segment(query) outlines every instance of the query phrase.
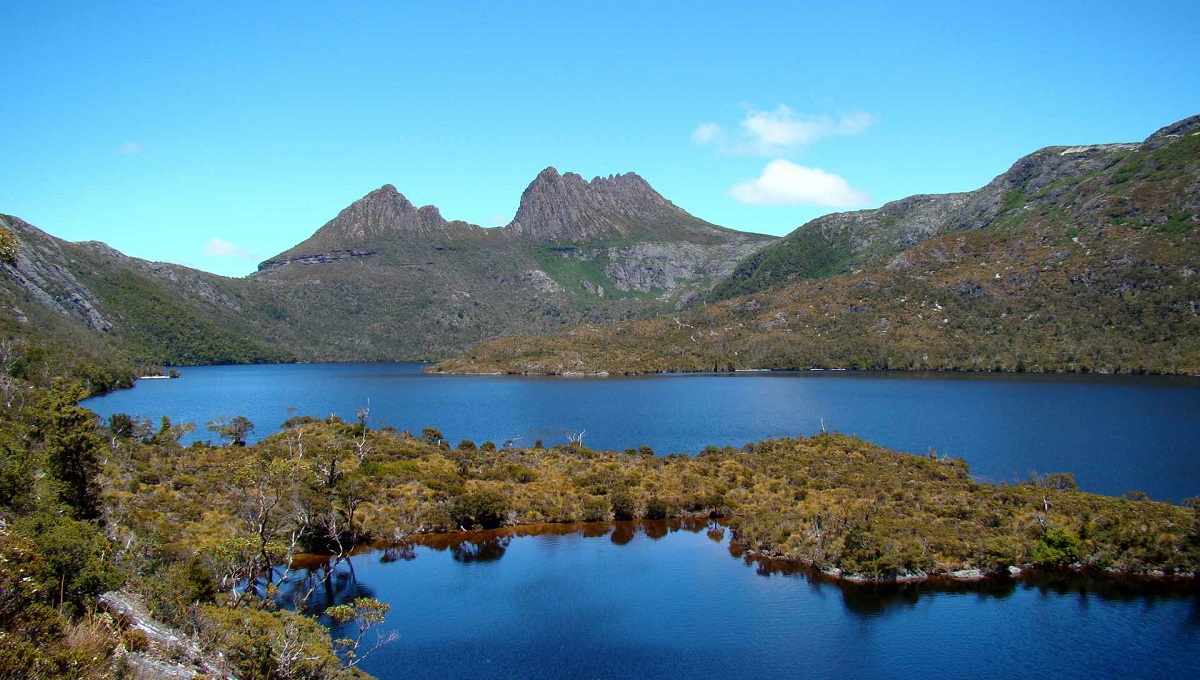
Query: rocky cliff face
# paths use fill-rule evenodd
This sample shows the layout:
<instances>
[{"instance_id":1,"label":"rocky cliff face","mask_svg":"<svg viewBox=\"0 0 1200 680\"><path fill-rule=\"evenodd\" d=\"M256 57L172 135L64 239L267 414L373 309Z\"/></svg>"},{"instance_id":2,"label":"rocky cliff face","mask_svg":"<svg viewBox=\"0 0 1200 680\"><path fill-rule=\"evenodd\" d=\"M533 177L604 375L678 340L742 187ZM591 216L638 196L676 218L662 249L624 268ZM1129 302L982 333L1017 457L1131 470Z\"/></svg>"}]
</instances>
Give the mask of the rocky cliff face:
<instances>
[{"instance_id":1,"label":"rocky cliff face","mask_svg":"<svg viewBox=\"0 0 1200 680\"><path fill-rule=\"evenodd\" d=\"M97 301L91 291L81 284L64 264L69 261L60 244L23 220L12 216L0 215L0 226L9 230L17 236L21 244L14 263L0 263L0 271L37 304L83 323L97 331L108 332L113 325L97 308ZM15 298L10 305L18 319L28 319Z\"/></svg>"},{"instance_id":2,"label":"rocky cliff face","mask_svg":"<svg viewBox=\"0 0 1200 680\"><path fill-rule=\"evenodd\" d=\"M660 195L636 174L625 174L585 181L581 176L549 168L539 174L524 192L515 220L505 227L490 229L444 220L434 207L416 208L389 184L355 202L300 245L262 263L253 279L269 285L287 316L314 345L311 351L319 358L384 358L441 356L483 339L513 332L550 332L570 323L644 317L670 310L701 295L741 259L775 238L725 229L691 216ZM324 310L315 317L311 308Z\"/></svg>"},{"instance_id":3,"label":"rocky cliff face","mask_svg":"<svg viewBox=\"0 0 1200 680\"><path fill-rule=\"evenodd\" d=\"M369 193L346 208L320 230L317 235L351 241L362 241L382 236L399 235L410 238L452 239L465 233L479 232L481 228L461 222L449 222L442 217L438 208L434 206L416 207L391 184L387 184Z\"/></svg>"},{"instance_id":4,"label":"rocky cliff face","mask_svg":"<svg viewBox=\"0 0 1200 680\"><path fill-rule=\"evenodd\" d=\"M258 269L265 270L291 264L326 264L344 259L368 257L377 253L379 249L368 245L405 240L411 243L453 241L478 236L486 232L483 228L460 221L446 221L436 206L416 207L391 184L386 184L351 204L302 243L260 264Z\"/></svg>"},{"instance_id":5,"label":"rocky cliff face","mask_svg":"<svg viewBox=\"0 0 1200 680\"><path fill-rule=\"evenodd\" d=\"M689 228L702 233L707 224L682 210L663 197L638 175L631 173L595 178L589 182L576 173L559 174L554 167L542 171L523 193L517 213L505 230L519 236L542 242L571 243L610 238L653 237L658 230L674 231Z\"/></svg>"}]
</instances>

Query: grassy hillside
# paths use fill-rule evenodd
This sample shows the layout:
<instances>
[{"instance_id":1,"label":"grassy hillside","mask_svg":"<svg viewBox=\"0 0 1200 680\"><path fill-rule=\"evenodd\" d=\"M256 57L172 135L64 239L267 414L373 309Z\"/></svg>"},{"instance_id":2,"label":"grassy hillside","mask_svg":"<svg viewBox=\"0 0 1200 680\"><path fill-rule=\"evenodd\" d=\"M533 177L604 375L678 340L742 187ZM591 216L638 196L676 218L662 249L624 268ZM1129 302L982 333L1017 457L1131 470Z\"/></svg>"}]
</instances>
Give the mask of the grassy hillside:
<instances>
[{"instance_id":1,"label":"grassy hillside","mask_svg":"<svg viewBox=\"0 0 1200 680\"><path fill-rule=\"evenodd\" d=\"M1081 147L1051 147L1024 157L986 186L969 193L914 196L884 205L879 209L829 215L809 223L739 264L732 274L714 288L708 299L719 300L762 291L788 281L829 277L888 260L924 240L944 234L988 228L1019 228L1051 213L1068 227L1082 228L1114 222L1183 229L1198 211L1195 184L1200 169L1195 132L1200 129L1200 116L1163 128L1141 144L1112 144Z\"/></svg>"},{"instance_id":2,"label":"grassy hillside","mask_svg":"<svg viewBox=\"0 0 1200 680\"><path fill-rule=\"evenodd\" d=\"M22 338L45 348L60 346L84 356L123 357L124 363L145 365L274 362L294 360L294 353L285 348L292 341L276 321L264 313L264 299L245 282L213 275L183 267L136 260L96 242L70 243L55 238L12 216L0 216L0 227L17 244L12 258L0 264L0 295L8 308L0 321L10 339Z\"/></svg>"},{"instance_id":3,"label":"grassy hillside","mask_svg":"<svg viewBox=\"0 0 1200 680\"><path fill-rule=\"evenodd\" d=\"M1124 149L1115 163L1042 186L1011 189L1004 202L1011 206L983 228L952 231L931 237L897 255L833 277L779 283L780 277L765 276L770 288L653 320L609 326L582 326L548 338L516 337L489 342L437 368L444 371L489 372L613 372L841 368L1200 373L1200 281L1196 276L1200 253L1200 136L1200 119L1181 133L1160 133L1135 150ZM790 250L772 245L750 261L766 262L799 252L814 276L826 262L832 268L840 251L821 250L803 228L788 239Z\"/></svg>"}]
</instances>

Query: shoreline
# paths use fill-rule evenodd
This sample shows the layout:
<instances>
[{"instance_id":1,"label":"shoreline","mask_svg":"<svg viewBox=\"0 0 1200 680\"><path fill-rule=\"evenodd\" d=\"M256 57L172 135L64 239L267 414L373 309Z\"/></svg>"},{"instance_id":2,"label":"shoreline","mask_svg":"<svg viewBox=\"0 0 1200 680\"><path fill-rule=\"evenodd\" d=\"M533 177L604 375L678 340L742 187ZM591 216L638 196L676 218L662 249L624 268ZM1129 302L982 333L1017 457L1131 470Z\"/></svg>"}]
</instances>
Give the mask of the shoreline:
<instances>
[{"instance_id":1,"label":"shoreline","mask_svg":"<svg viewBox=\"0 0 1200 680\"><path fill-rule=\"evenodd\" d=\"M920 572L886 575L850 573L836 567L821 568L784 554L746 548L737 543L737 536L729 526L729 518L703 514L670 518L580 522L516 524L487 529L473 529L443 532L428 531L410 534L398 540L375 539L356 544L341 560L370 552L417 546L443 550L467 543L479 543L500 538L578 535L589 538L605 537L622 528L645 532L646 527L669 531L682 530L697 533L717 527L732 534L727 545L731 557L758 564L770 573L801 575L838 586L928 586L936 590L955 589L971 585L988 586L1056 577L1095 579L1114 584L1134 584L1156 588L1181 588L1200 591L1200 573L1168 573L1158 570L1146 572L1092 567L1079 563L1056 567L1041 567L1032 564L1012 565L993 571L972 567L949 571ZM288 568L312 570L339 558L336 554L297 553Z\"/></svg>"},{"instance_id":2,"label":"shoreline","mask_svg":"<svg viewBox=\"0 0 1200 680\"><path fill-rule=\"evenodd\" d=\"M561 377L638 377L664 375L701 375L774 374L838 373L861 374L926 374L999 375L1027 375L1048 376L1057 375L1080 376L1086 375L1112 377L1144 376L1165 377L1200 378L1200 373L1141 371L1085 371L1061 369L1040 371L1018 370L938 368L921 368L911 369L897 368L877 369L873 368L861 369L839 367L827 368L820 367L798 368L764 368L701 370L674 369L633 371L583 370L546 371L530 370L448 370L440 367L443 362L431 364L422 370L431 375L466 376ZM333 363L354 363L350 362L328 362Z\"/></svg>"}]
</instances>

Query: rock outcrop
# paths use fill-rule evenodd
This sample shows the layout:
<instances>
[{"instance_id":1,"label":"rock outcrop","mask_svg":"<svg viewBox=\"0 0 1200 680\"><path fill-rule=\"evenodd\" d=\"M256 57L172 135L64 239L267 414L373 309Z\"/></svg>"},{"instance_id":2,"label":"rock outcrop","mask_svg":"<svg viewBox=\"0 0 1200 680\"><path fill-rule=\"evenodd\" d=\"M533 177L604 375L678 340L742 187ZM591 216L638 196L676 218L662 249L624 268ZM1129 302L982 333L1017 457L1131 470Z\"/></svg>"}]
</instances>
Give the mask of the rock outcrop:
<instances>
[{"instance_id":1,"label":"rock outcrop","mask_svg":"<svg viewBox=\"0 0 1200 680\"><path fill-rule=\"evenodd\" d=\"M561 243L576 243L609 238L665 237L676 238L680 232L693 232L698 236L712 236L705 231L726 231L692 216L663 197L638 175L630 173L595 178L588 182L576 173L560 174L554 167L542 171L523 193L518 210L512 222L504 228L508 232L537 241Z\"/></svg>"}]
</instances>

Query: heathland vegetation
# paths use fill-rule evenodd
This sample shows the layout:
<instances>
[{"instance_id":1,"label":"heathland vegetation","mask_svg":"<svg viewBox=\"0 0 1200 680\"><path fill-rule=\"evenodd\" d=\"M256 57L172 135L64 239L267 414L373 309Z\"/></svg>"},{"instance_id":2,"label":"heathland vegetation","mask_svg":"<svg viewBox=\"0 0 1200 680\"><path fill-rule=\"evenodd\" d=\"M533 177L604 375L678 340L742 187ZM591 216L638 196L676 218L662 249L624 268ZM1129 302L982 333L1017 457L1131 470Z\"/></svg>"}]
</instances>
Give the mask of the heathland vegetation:
<instances>
[{"instance_id":1,"label":"heathland vegetation","mask_svg":"<svg viewBox=\"0 0 1200 680\"><path fill-rule=\"evenodd\" d=\"M1141 144L1045 149L1025 158L986 187L968 194L911 197L879 209L821 217L747 259L712 292L713 302L654 319L611 325L584 325L550 336L517 336L490 341L438 367L441 371L523 373L693 371L824 368L930 370L1200 373L1200 239L1200 120L1199 116L1163 129Z\"/></svg>"},{"instance_id":2,"label":"heathland vegetation","mask_svg":"<svg viewBox=\"0 0 1200 680\"><path fill-rule=\"evenodd\" d=\"M1153 229L1114 226L1088 236L985 230L939 237L905 252L902 260L829 279L803 281L645 321L583 326L551 336L518 336L493 340L436 367L441 371L517 373L715 371L761 369L843 368L847 369L1200 373L1200 279L1195 277L1200 245L1193 234L1163 233Z\"/></svg>"},{"instance_id":3,"label":"heathland vegetation","mask_svg":"<svg viewBox=\"0 0 1200 680\"><path fill-rule=\"evenodd\" d=\"M354 678L374 636L332 639L302 598L281 608L276 585L300 552L343 558L364 542L403 544L415 535L512 525L700 517L723 518L741 548L843 577L886 580L944 575L1009 577L1012 568L1075 569L1193 580L1200 565L1198 499L1172 506L1133 491L1118 499L1080 492L1067 472L1000 486L975 482L962 460L900 454L839 433L766 441L683 456L658 457L647 447L620 452L590 450L577 435L567 445L526 447L449 440L433 427L416 434L372 427L367 408L352 422L296 416L258 444L246 445L254 424L240 417L206 424L218 444L180 445L193 424L143 421L119 414L104 422L77 404L82 397L122 387L157 363L217 363L291 360L297 347L318 356L361 357L382 350L439 351L504 330L489 296L518 281L528 296L516 320L539 332L603 308L602 320L625 317L623 304L673 307L712 282L697 273L668 300L652 299L675 269L659 267L666 251L720 268L764 239L727 233L680 212L634 177L585 182L543 173L542 187L522 201L530 217L506 229L540 254L542 264L494 274L437 235L468 227L410 205L393 190L352 207L323 231L337 248L292 253L250 281L226 280L179 267L131 260L98 243L68 244L0 215L0 304L0 459L0 677L129 677L147 653L190 664L208 674L253 678ZM536 372L853 368L1200 373L1200 293L1196 167L1199 121L1169 127L1140 145L1041 152L1032 162L1090 170L1064 175L1012 170L981 198L930 202L960 217L931 228L925 208L830 222L747 260L706 304L658 318L614 325L584 325L551 337L508 338L487 343L442 370ZM314 276L354 269L369 258L422 272L453 261L478 274L469 292L452 280L432 293L414 284L402 308L422 310L416 337L398 338L348 276L317 289ZM546 222L565 211L538 206L588 207L587 193L601 190L647 204L692 230L670 248L621 222L596 218ZM387 607L369 598L323 610L360 633L381 629ZM179 639L147 634L124 611L142 611L174 629ZM381 227L395 252L341 247ZM295 329L319 327L335 308L339 315L317 340ZM876 218L883 227L875 241L857 227ZM555 245L564 234L591 242Z\"/></svg>"},{"instance_id":4,"label":"heathland vegetation","mask_svg":"<svg viewBox=\"0 0 1200 680\"><path fill-rule=\"evenodd\" d=\"M83 389L59 384L50 389L27 387L6 408L0 450L0 557L6 566L0 584L0 673L9 676L34 667L42 677L109 677L124 672L126 662L154 644L125 620L98 607L97 595L120 587L138 595L158 618L182 631L188 642L172 654L241 677L336 677L356 674L355 664L371 646L372 636L336 641L299 606L296 612L278 607L271 597L282 570L299 553L321 553L340 558L365 541L401 544L416 534L549 522L581 522L701 516L725 518L742 548L832 573L877 580L971 571L1006 576L1009 567L1074 568L1193 577L1200 566L1200 522L1193 498L1180 507L1132 493L1120 499L1080 492L1069 474L1042 475L1020 484L996 486L973 481L962 460L900 454L839 434L758 442L739 449L707 449L695 456L655 456L647 447L622 452L594 451L576 439L565 446L516 448L464 441L452 445L433 427L418 434L371 428L368 409L355 422L297 416L259 444L243 445L252 424L242 418L212 423L208 428L223 444L179 445L189 426L114 416L105 424L75 403ZM381 623L386 606L365 599L325 613L369 629Z\"/></svg>"}]
</instances>

